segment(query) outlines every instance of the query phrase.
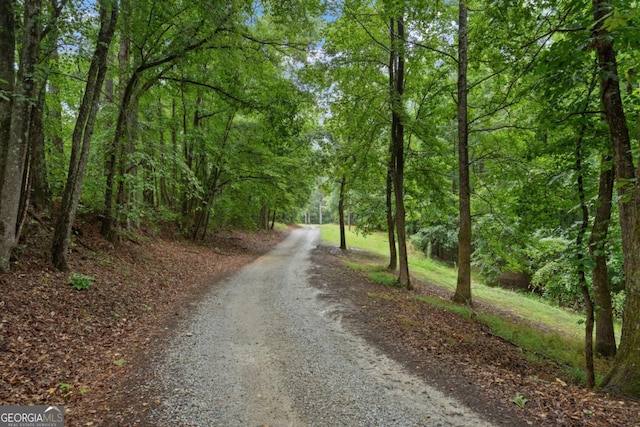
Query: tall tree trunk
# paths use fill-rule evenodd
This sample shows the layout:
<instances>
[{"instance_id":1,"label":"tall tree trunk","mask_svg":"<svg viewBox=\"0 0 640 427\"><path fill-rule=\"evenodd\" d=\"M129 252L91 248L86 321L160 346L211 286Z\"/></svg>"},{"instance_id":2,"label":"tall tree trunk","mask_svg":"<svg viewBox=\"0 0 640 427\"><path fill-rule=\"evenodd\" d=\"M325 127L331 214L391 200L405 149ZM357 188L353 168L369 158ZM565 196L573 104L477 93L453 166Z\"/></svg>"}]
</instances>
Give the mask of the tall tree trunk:
<instances>
[{"instance_id":1,"label":"tall tree trunk","mask_svg":"<svg viewBox=\"0 0 640 427\"><path fill-rule=\"evenodd\" d=\"M15 41L14 0L0 0L0 52L3 52L0 56L0 92L7 94L12 94L14 90L15 76ZM4 172L8 154L11 117L12 98L0 97L0 178L0 196L2 193L2 189L4 185ZM0 228L0 236L4 234Z\"/></svg>"},{"instance_id":2,"label":"tall tree trunk","mask_svg":"<svg viewBox=\"0 0 640 427\"><path fill-rule=\"evenodd\" d=\"M49 96L47 96L48 116L53 123L51 135L51 142L58 152L58 153L62 154L64 149L63 143L62 132L63 123L62 116L62 111L63 109L60 97L60 89L56 80L51 78L51 75L48 80L48 92ZM57 46L53 48L51 56L51 67L54 71L54 73L59 72L59 55Z\"/></svg>"},{"instance_id":3,"label":"tall tree trunk","mask_svg":"<svg viewBox=\"0 0 640 427\"><path fill-rule=\"evenodd\" d=\"M397 268L397 250L395 238L395 224L393 204L393 194L392 171L388 171L387 174L386 199L386 207L387 229L389 252L389 263L387 267L388 271L395 271Z\"/></svg>"},{"instance_id":4,"label":"tall tree trunk","mask_svg":"<svg viewBox=\"0 0 640 427\"><path fill-rule=\"evenodd\" d=\"M271 223L270 228L272 230L274 229L276 220L277 210L278 209L274 208L273 211L271 219Z\"/></svg>"},{"instance_id":5,"label":"tall tree trunk","mask_svg":"<svg viewBox=\"0 0 640 427\"><path fill-rule=\"evenodd\" d=\"M129 73L130 51L130 42L127 36L121 38L118 53L120 87L119 88L119 111L113 138L108 147L108 159L107 163L104 208L101 227L101 235L110 240L115 239L114 230L117 216L114 205L114 194L122 199L122 181L118 182L117 177L119 171L122 167L122 145L129 129L128 119L129 115L129 105L138 83L138 73L134 72L127 78ZM129 9L129 2L125 0L122 4L123 10L125 33L129 32L127 13Z\"/></svg>"},{"instance_id":6,"label":"tall tree trunk","mask_svg":"<svg viewBox=\"0 0 640 427\"><path fill-rule=\"evenodd\" d=\"M592 31L593 43L597 53L601 79L601 97L610 131L618 193L624 264L626 300L620 344L612 368L603 381L603 387L612 392L640 398L640 363L638 363L640 343L640 225L638 208L640 207L640 183L635 181L636 172L633 163L630 139L621 97L616 57L612 36L604 26L604 22L611 11L611 4L605 0L593 0L594 26Z\"/></svg>"},{"instance_id":7,"label":"tall tree trunk","mask_svg":"<svg viewBox=\"0 0 640 427\"><path fill-rule=\"evenodd\" d=\"M395 163L393 141L391 138L389 146L389 160L386 177L386 211L387 227L389 250L389 264L387 268L390 271L395 271L397 268L397 251L395 237L395 224L393 199L394 195L393 180L393 171Z\"/></svg>"},{"instance_id":8,"label":"tall tree trunk","mask_svg":"<svg viewBox=\"0 0 640 427\"><path fill-rule=\"evenodd\" d=\"M0 136L7 138L2 141L1 177L0 202L0 271L8 271L11 253L18 239L19 225L19 209L23 193L23 181L25 174L25 163L29 140L29 125L36 87L35 72L39 55L41 0L24 1L24 18L21 55L17 78L11 101L10 118L6 117L6 104L1 108L0 119L4 124L9 123L9 129L0 130ZM0 0L0 12L3 12L2 24L9 26L2 29L0 45L8 50L2 52L12 58L15 47L11 41L15 39L15 29L11 18L4 16L4 12L13 14L14 2ZM10 88L14 73L4 68L9 64L3 62L0 66L1 77L8 77L6 85ZM11 67L15 66L12 60Z\"/></svg>"},{"instance_id":9,"label":"tall tree trunk","mask_svg":"<svg viewBox=\"0 0 640 427\"><path fill-rule=\"evenodd\" d=\"M398 16L390 21L391 51L392 59L390 72L392 117L391 132L394 162L393 167L393 185L395 197L395 221L398 245L398 256L399 264L398 281L401 286L408 289L412 288L409 274L406 238L406 216L404 204L404 145L403 106L405 54L404 49L405 38L404 25L402 16Z\"/></svg>"},{"instance_id":10,"label":"tall tree trunk","mask_svg":"<svg viewBox=\"0 0 640 427\"><path fill-rule=\"evenodd\" d=\"M45 102L46 91L43 87L36 105L32 112L31 127L29 134L31 142L30 176L32 180L31 190L32 194L31 199L34 208L38 211L48 210L50 206L51 196L49 189L47 178L47 168L45 156L45 140L43 124L43 113Z\"/></svg>"},{"instance_id":11,"label":"tall tree trunk","mask_svg":"<svg viewBox=\"0 0 640 427\"><path fill-rule=\"evenodd\" d=\"M611 296L609 285L609 278L607 268L607 259L605 249L611 216L613 187L614 183L614 172L610 155L603 155L601 161L601 170L599 180L599 188L594 217L589 243L589 253L595 264L592 273L592 278L594 290L594 296L596 327L596 338L595 349L596 353L606 357L616 356L616 342L615 338Z\"/></svg>"},{"instance_id":12,"label":"tall tree trunk","mask_svg":"<svg viewBox=\"0 0 640 427\"><path fill-rule=\"evenodd\" d=\"M344 202L345 198L346 178L344 175L341 180L340 187L339 201L338 205L339 217L340 239L340 249L345 250L347 249L346 242L345 223Z\"/></svg>"},{"instance_id":13,"label":"tall tree trunk","mask_svg":"<svg viewBox=\"0 0 640 427\"><path fill-rule=\"evenodd\" d=\"M260 225L263 230L268 230L270 217L269 215L270 211L268 203L264 203L261 208L260 213Z\"/></svg>"},{"instance_id":14,"label":"tall tree trunk","mask_svg":"<svg viewBox=\"0 0 640 427\"><path fill-rule=\"evenodd\" d=\"M470 188L468 142L467 97L468 93L467 82L467 49L468 45L467 34L467 8L461 0L459 6L458 62L458 153L459 175L459 222L458 245L458 270L456 290L452 301L468 304L472 304L471 285L471 249L472 231L470 201Z\"/></svg>"},{"instance_id":15,"label":"tall tree trunk","mask_svg":"<svg viewBox=\"0 0 640 427\"><path fill-rule=\"evenodd\" d=\"M580 288L585 306L586 319L585 326L585 339L584 344L586 376L586 388L592 388L595 386L595 373L594 368L593 345L594 310L593 303L587 283L586 276L585 256L583 247L584 237L588 229L589 217L585 194L582 163L582 146L584 133L586 129L586 125L582 125L579 133L575 151L575 169L577 176L577 187L581 212L581 220L576 239L576 261L578 269L578 284Z\"/></svg>"},{"instance_id":16,"label":"tall tree trunk","mask_svg":"<svg viewBox=\"0 0 640 427\"><path fill-rule=\"evenodd\" d=\"M71 230L79 202L84 175L87 166L90 143L98 110L101 90L107 70L107 58L110 44L113 37L116 25L118 12L117 0L100 0L100 28L83 98L79 109L78 116L72 137L72 148L68 176L55 227L51 252L53 265L57 268L64 271L68 271L67 255Z\"/></svg>"}]
</instances>

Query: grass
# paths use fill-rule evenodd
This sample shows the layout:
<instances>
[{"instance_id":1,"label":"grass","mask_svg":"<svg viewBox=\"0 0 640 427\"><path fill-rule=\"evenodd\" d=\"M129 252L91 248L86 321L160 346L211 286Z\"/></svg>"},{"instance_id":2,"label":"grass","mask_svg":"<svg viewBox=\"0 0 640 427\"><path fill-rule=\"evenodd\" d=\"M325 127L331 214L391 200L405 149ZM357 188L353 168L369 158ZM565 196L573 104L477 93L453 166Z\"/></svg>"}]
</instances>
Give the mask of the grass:
<instances>
[{"instance_id":1,"label":"grass","mask_svg":"<svg viewBox=\"0 0 640 427\"><path fill-rule=\"evenodd\" d=\"M501 312L506 312L509 316L500 316L493 314L476 312L477 319L488 326L494 334L512 342L524 349L533 357L546 358L566 367L567 374L574 381L584 381L584 328L583 323L584 315L552 306L536 296L488 286L474 280L472 284L473 300L493 307ZM432 260L418 252L409 251L409 265L412 276L453 292L456 285L457 271L449 265ZM388 258L388 242L386 233L374 233L364 237L352 231L347 231L346 239L348 248L364 250ZM363 272L374 282L392 286L398 282L395 275L382 271L380 264L366 263L359 264L349 262L350 267ZM448 310L466 318L472 315L471 308L437 298L418 296L418 300ZM321 239L330 244L339 245L339 228L336 224L321 225ZM596 374L601 377L609 368L609 362L596 358Z\"/></svg>"},{"instance_id":2,"label":"grass","mask_svg":"<svg viewBox=\"0 0 640 427\"><path fill-rule=\"evenodd\" d=\"M355 226L350 230L346 230L346 240L348 248L352 248L363 249L376 254L384 256L388 254L388 241L385 233L375 233L371 235L365 236L355 232ZM339 245L340 238L338 226L333 224L326 224L321 226L321 239L332 244Z\"/></svg>"},{"instance_id":3,"label":"grass","mask_svg":"<svg viewBox=\"0 0 640 427\"><path fill-rule=\"evenodd\" d=\"M280 231L285 231L289 229L289 226L283 223L277 222L275 222L274 225L274 229Z\"/></svg>"},{"instance_id":4,"label":"grass","mask_svg":"<svg viewBox=\"0 0 640 427\"><path fill-rule=\"evenodd\" d=\"M368 278L372 281L386 286L397 286L399 285L397 276L393 274L386 272L376 271L372 271L367 274Z\"/></svg>"}]
</instances>

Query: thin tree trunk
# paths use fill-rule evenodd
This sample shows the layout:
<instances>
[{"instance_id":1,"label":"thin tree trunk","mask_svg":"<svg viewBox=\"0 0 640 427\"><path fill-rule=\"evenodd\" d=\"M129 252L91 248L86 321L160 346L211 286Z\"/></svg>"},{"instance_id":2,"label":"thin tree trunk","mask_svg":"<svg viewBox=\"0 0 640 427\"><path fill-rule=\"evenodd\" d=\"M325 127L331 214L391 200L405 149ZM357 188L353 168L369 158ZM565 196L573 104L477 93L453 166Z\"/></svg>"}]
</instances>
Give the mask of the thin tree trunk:
<instances>
[{"instance_id":1,"label":"thin tree trunk","mask_svg":"<svg viewBox=\"0 0 640 427\"><path fill-rule=\"evenodd\" d=\"M21 233L27 215L31 197L32 178L31 169L32 149L30 141L27 144L25 160L23 167L22 185L17 219L16 222L16 242L17 242ZM33 129L31 125L31 120L33 116L31 114L29 121L29 129L27 132L28 138L31 139L30 133ZM31 110L33 113L33 106Z\"/></svg>"},{"instance_id":2,"label":"thin tree trunk","mask_svg":"<svg viewBox=\"0 0 640 427\"><path fill-rule=\"evenodd\" d=\"M626 300L620 344L612 368L603 381L603 387L609 391L640 398L640 363L638 363L638 348L640 348L640 225L638 209L640 204L640 183L635 182L636 173L633 162L630 139L620 92L616 55L613 43L613 38L604 25L604 21L611 11L611 4L605 0L593 0L594 25L592 30L593 44L597 52L601 81L601 96L610 133L614 159L615 173L618 186L619 211L624 263Z\"/></svg>"},{"instance_id":3,"label":"thin tree trunk","mask_svg":"<svg viewBox=\"0 0 640 427\"><path fill-rule=\"evenodd\" d=\"M393 201L394 190L393 189L393 172L389 169L387 172L386 195L386 208L387 230L389 249L389 263L387 267L388 271L395 271L397 268L397 251L395 237L395 225Z\"/></svg>"},{"instance_id":4,"label":"thin tree trunk","mask_svg":"<svg viewBox=\"0 0 640 427\"><path fill-rule=\"evenodd\" d=\"M49 96L47 98L49 107L47 112L50 119L54 124L52 127L51 140L53 145L60 154L62 154L64 149L63 143L62 132L63 123L62 116L62 103L60 97L60 90L56 81L50 77L48 81ZM59 70L59 54L56 45L53 49L51 59L51 67L54 71L54 73Z\"/></svg>"},{"instance_id":5,"label":"thin tree trunk","mask_svg":"<svg viewBox=\"0 0 640 427\"><path fill-rule=\"evenodd\" d=\"M16 84L10 109L10 118L6 117L6 103L0 108L0 118L4 127L9 122L9 128L0 130L0 136L7 138L2 141L2 150L0 186L0 271L8 271L11 253L19 237L19 210L23 194L23 179L25 175L25 165L29 139L29 125L36 86L35 76L36 66L39 56L41 0L24 1L24 18L21 55ZM11 18L2 16L2 24L9 26L2 29L0 46L7 49L1 56L13 57L15 34L15 25ZM8 77L6 85L11 89L14 73L4 68L10 64L3 62L0 66L1 77ZM15 3L0 0L0 13L13 13ZM9 66L14 66L13 60Z\"/></svg>"},{"instance_id":6,"label":"thin tree trunk","mask_svg":"<svg viewBox=\"0 0 640 427\"><path fill-rule=\"evenodd\" d=\"M143 175L144 176L143 181L144 182L142 191L143 199L143 203L149 208L153 208L159 205L157 196L158 192L158 182L155 177L155 169L145 156L141 163ZM153 144L149 144L147 153L150 159L155 159L159 156ZM162 131L160 131L158 141L158 146L162 151L164 144L164 135Z\"/></svg>"},{"instance_id":7,"label":"thin tree trunk","mask_svg":"<svg viewBox=\"0 0 640 427\"><path fill-rule=\"evenodd\" d=\"M389 264L387 268L390 271L395 271L397 268L397 252L395 236L394 199L394 178L395 158L394 139L392 135L389 141L389 159L386 178L386 210L387 228L389 248ZM395 74L395 50L390 48L389 69L389 79L390 97L393 97L393 90ZM394 35L394 22L392 18L390 21L390 39L393 43ZM391 132L393 136L393 128Z\"/></svg>"},{"instance_id":8,"label":"thin tree trunk","mask_svg":"<svg viewBox=\"0 0 640 427\"><path fill-rule=\"evenodd\" d=\"M389 264L387 268L390 271L395 271L397 268L397 250L395 237L394 198L394 178L395 158L394 139L392 135L389 144L389 160L386 178L386 214L389 249ZM391 47L389 62L389 79L390 97L393 97L393 90L395 71L395 50ZM390 21L390 39L393 43L394 35L394 22L392 18ZM393 128L391 133L393 136Z\"/></svg>"},{"instance_id":9,"label":"thin tree trunk","mask_svg":"<svg viewBox=\"0 0 640 427\"><path fill-rule=\"evenodd\" d=\"M51 196L49 189L47 178L47 168L45 154L45 141L43 125L43 113L45 102L46 90L42 88L37 104L32 112L30 136L31 142L31 147L30 176L32 180L31 190L32 194L31 200L34 208L38 211L48 210L50 206Z\"/></svg>"},{"instance_id":10,"label":"thin tree trunk","mask_svg":"<svg viewBox=\"0 0 640 427\"><path fill-rule=\"evenodd\" d=\"M108 50L115 31L118 13L117 0L100 0L100 28L84 94L72 136L72 148L68 176L55 227L51 252L53 265L57 268L64 271L70 270L67 263L67 255L71 230L79 202L84 175L88 161L89 147L98 110L100 95L100 91L106 75Z\"/></svg>"},{"instance_id":11,"label":"thin tree trunk","mask_svg":"<svg viewBox=\"0 0 640 427\"><path fill-rule=\"evenodd\" d=\"M176 118L176 103L174 98L172 98L171 111L171 127L172 165L173 178L171 181L171 187L170 196L168 199L172 208L177 208L176 198L177 184L180 180L181 177L179 173L178 162L179 157L177 139L178 141L178 126Z\"/></svg>"},{"instance_id":12,"label":"thin tree trunk","mask_svg":"<svg viewBox=\"0 0 640 427\"><path fill-rule=\"evenodd\" d=\"M346 243L345 222L344 204L346 183L346 178L344 175L341 180L340 187L339 201L338 205L339 217L340 239L340 249L345 250L347 249Z\"/></svg>"},{"instance_id":13,"label":"thin tree trunk","mask_svg":"<svg viewBox=\"0 0 640 427\"><path fill-rule=\"evenodd\" d=\"M107 176L106 181L104 205L101 228L101 234L106 238L112 241L115 237L114 227L117 218L114 206L114 194L121 199L116 201L116 205L122 203L123 191L122 187L123 182L116 179L119 171L121 171L123 159L121 155L122 145L128 130L129 106L138 83L139 75L134 71L128 79L124 78L128 73L130 54L128 37L123 37L120 42L118 54L120 80L127 83L120 86L119 95L119 110L114 136L108 148ZM129 20L125 18L125 29ZM128 1L122 4L128 8ZM128 9L124 9L125 16Z\"/></svg>"},{"instance_id":14,"label":"thin tree trunk","mask_svg":"<svg viewBox=\"0 0 640 427\"><path fill-rule=\"evenodd\" d=\"M606 357L615 356L617 350L614 328L611 295L609 287L609 278L607 268L607 259L605 249L611 216L613 187L614 183L614 169L609 155L602 155L598 195L589 243L589 253L595 264L592 273L592 279L593 283L596 326L596 338L595 349L596 353Z\"/></svg>"},{"instance_id":15,"label":"thin tree trunk","mask_svg":"<svg viewBox=\"0 0 640 427\"><path fill-rule=\"evenodd\" d=\"M14 10L15 5L13 0L0 0L0 52L4 52L0 57L0 92L7 94L12 94L14 90L15 76L15 33ZM8 152L11 121L11 116L12 98L0 97L0 177L4 178L4 175ZM4 179L0 179L0 196L4 185ZM0 229L0 236L3 234Z\"/></svg>"},{"instance_id":16,"label":"thin tree trunk","mask_svg":"<svg viewBox=\"0 0 640 427\"><path fill-rule=\"evenodd\" d=\"M468 45L467 34L467 8L461 0L459 6L459 16L458 65L458 153L459 175L459 222L458 245L458 270L456 290L452 301L471 305L472 301L471 288L471 249L472 231L470 201L470 188L468 142L467 97L468 93L467 82L467 49Z\"/></svg>"},{"instance_id":17,"label":"thin tree trunk","mask_svg":"<svg viewBox=\"0 0 640 427\"><path fill-rule=\"evenodd\" d=\"M172 206L172 202L168 192L167 181L171 176L165 173L154 179L156 184L154 185L155 201L157 207L163 206L168 207ZM169 149L166 145L164 128L159 130L159 148L158 153L160 164L161 164L160 169L166 171L170 170L167 160L167 150ZM157 115L158 114L157 120L161 123L164 121L162 103L158 103ZM156 168L152 168L155 177Z\"/></svg>"},{"instance_id":18,"label":"thin tree trunk","mask_svg":"<svg viewBox=\"0 0 640 427\"><path fill-rule=\"evenodd\" d=\"M584 185L582 162L582 145L584 133L586 129L586 125L582 125L579 133L575 151L575 169L577 176L577 186L581 212L581 221L576 238L576 260L578 268L578 284L581 290L585 307L586 316L584 349L585 353L586 387L592 389L595 385L595 378L593 348L593 339L594 317L593 301L590 294L586 279L585 266L585 257L583 245L585 235L587 231L589 222L589 214L587 206ZM589 99L586 100L588 105Z\"/></svg>"},{"instance_id":19,"label":"thin tree trunk","mask_svg":"<svg viewBox=\"0 0 640 427\"><path fill-rule=\"evenodd\" d=\"M398 247L398 256L399 264L398 281L401 287L412 289L409 275L406 236L406 216L404 204L404 128L402 120L402 98L404 91L404 42L405 38L403 18L399 16L391 20L391 37L392 65L390 74L392 118L391 135L393 143L393 156L395 160L393 170L393 185L395 197L395 218Z\"/></svg>"},{"instance_id":20,"label":"thin tree trunk","mask_svg":"<svg viewBox=\"0 0 640 427\"><path fill-rule=\"evenodd\" d=\"M209 223L210 223L211 211L209 208L206 213L204 224L204 225L202 228L201 240L204 240L208 231Z\"/></svg>"}]
</instances>

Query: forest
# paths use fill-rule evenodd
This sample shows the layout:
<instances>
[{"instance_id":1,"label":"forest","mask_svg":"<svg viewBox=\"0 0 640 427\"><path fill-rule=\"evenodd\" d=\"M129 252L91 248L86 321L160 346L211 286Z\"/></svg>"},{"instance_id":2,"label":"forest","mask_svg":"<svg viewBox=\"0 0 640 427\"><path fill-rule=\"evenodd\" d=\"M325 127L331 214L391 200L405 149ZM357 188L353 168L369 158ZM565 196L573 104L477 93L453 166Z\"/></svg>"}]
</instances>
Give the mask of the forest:
<instances>
[{"instance_id":1,"label":"forest","mask_svg":"<svg viewBox=\"0 0 640 427\"><path fill-rule=\"evenodd\" d=\"M274 223L339 222L343 230L352 225L363 233L381 229L389 235L389 266L401 287L412 288L407 259L408 245L457 266L455 302L473 305L471 271L486 282L534 292L554 304L585 313L586 384L640 399L640 183L636 181L640 118L640 82L638 78L640 6L636 0L449 1L273 0L254 1L0 0L0 269L7 273L29 248L24 242L24 229L34 223L46 228L49 251L45 256L54 268L70 272L68 258L76 242L75 219L81 217L99 227L104 239L117 243L143 226L175 225L188 239L201 240L220 228L269 229ZM597 385L592 368L594 356L613 358L612 370Z\"/></svg>"}]
</instances>

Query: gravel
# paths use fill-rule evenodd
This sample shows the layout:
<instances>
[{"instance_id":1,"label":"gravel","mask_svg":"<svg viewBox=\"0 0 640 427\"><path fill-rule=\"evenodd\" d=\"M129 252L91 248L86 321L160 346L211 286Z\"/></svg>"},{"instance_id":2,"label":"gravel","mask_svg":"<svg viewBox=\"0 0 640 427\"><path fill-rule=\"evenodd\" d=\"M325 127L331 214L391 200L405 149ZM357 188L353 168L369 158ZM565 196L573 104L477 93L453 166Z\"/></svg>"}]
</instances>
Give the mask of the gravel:
<instances>
[{"instance_id":1,"label":"gravel","mask_svg":"<svg viewBox=\"0 0 640 427\"><path fill-rule=\"evenodd\" d=\"M302 228L295 231L271 252L245 268L210 294L196 309L155 367L162 403L153 415L157 424L169 426L485 426L492 425L459 403L405 372L399 365L344 328L340 321L341 307L329 304L318 297L319 292L308 285L309 254L317 242L319 231L313 228Z\"/></svg>"}]
</instances>

